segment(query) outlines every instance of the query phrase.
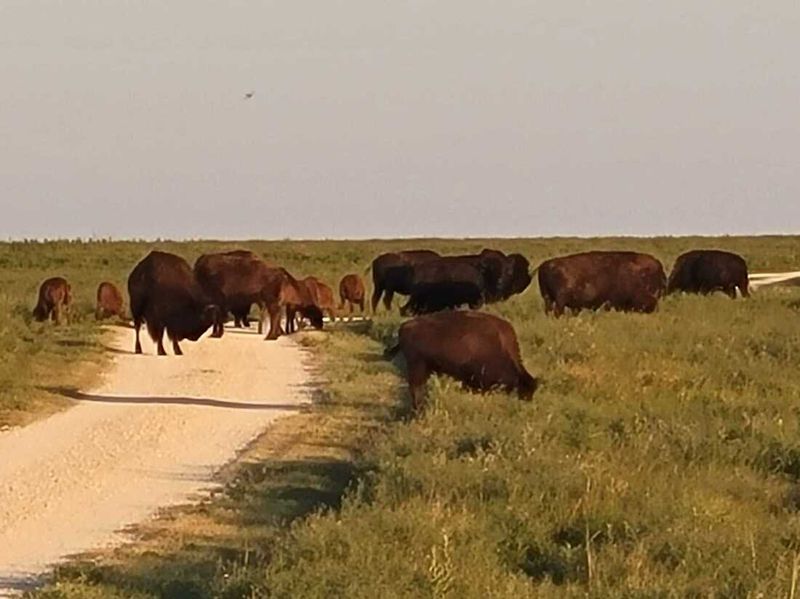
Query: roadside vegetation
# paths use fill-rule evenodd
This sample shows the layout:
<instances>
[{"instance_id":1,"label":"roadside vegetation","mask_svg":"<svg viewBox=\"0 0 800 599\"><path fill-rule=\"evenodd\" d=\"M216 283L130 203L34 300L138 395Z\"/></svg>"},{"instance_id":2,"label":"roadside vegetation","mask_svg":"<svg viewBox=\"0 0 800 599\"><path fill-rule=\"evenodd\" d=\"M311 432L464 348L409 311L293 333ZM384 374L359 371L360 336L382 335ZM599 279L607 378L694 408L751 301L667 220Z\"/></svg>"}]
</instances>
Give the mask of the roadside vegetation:
<instances>
[{"instance_id":1,"label":"roadside vegetation","mask_svg":"<svg viewBox=\"0 0 800 599\"><path fill-rule=\"evenodd\" d=\"M515 324L526 366L542 383L531 404L503 394L472 395L444 377L430 381L428 407L420 417L409 417L401 362L387 363L381 355L402 320L382 312L373 322L298 337L316 356L321 393L310 411L278 422L225 476L225 486L204 504L171 511L141 530L137 544L61 568L39 597L586 597L795 597L800 589L800 288L761 289L745 302L724 297L673 296L663 300L656 314L585 313L557 320L545 317L535 284L524 294L489 309ZM290 242L66 245L66 254L42 244L0 245L0 280L4 300L2 347L27 335L38 351L20 355L19 372L33 372L62 337L90 340L91 347L71 347L57 366L72 372L102 341L88 317L62 331L26 322L39 279L58 274L91 287L78 292L85 309L102 277L123 284L127 272L151 245L177 252L191 261L203 251L243 246L261 253L300 275L316 274L334 285L345 272L362 272L373 255L394 248L426 246L447 253L474 251L486 246L524 253L534 266L545 258L584 249L635 249L654 253L668 269L679 252L696 247L717 247L742 253L753 271L790 270L800 265L800 239L762 237L707 239L580 239L368 242ZM7 415L26 409L25 396L37 384L23 380L16 403L1 404ZM61 265L46 262L54 256L67 256ZM108 277L96 270L107 259Z\"/></svg>"}]
</instances>

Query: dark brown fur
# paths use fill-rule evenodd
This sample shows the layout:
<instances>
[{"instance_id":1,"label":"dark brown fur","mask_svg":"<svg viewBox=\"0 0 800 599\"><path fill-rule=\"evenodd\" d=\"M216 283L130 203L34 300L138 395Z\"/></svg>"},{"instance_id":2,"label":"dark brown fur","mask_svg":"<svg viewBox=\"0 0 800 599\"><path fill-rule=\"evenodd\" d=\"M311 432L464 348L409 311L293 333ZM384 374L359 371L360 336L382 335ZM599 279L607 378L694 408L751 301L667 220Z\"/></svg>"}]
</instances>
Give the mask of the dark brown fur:
<instances>
[{"instance_id":1,"label":"dark brown fur","mask_svg":"<svg viewBox=\"0 0 800 599\"><path fill-rule=\"evenodd\" d=\"M471 261L459 256L448 256L413 266L411 273L411 282L409 286L409 300L405 306L401 307L401 315L412 314L424 314L467 305L474 309L480 307L486 301L486 274L480 263Z\"/></svg>"},{"instance_id":2,"label":"dark brown fur","mask_svg":"<svg viewBox=\"0 0 800 599\"><path fill-rule=\"evenodd\" d=\"M116 316L120 318L124 318L124 303L122 293L117 286L110 282L102 282L98 287L96 297L96 306L95 317L97 321Z\"/></svg>"},{"instance_id":3,"label":"dark brown fur","mask_svg":"<svg viewBox=\"0 0 800 599\"><path fill-rule=\"evenodd\" d=\"M544 262L538 268L539 287L547 313L553 312L558 318L568 308L575 311L605 307L623 311L653 312L665 290L666 280L662 264L651 255L631 252L593 251L551 259Z\"/></svg>"},{"instance_id":4,"label":"dark brown fur","mask_svg":"<svg viewBox=\"0 0 800 599\"><path fill-rule=\"evenodd\" d=\"M356 274L347 274L341 280L339 284L339 292L340 302L339 311L344 310L346 303L349 307L349 313L352 317L354 310L354 306L358 306L361 314L364 314L365 304L365 287L362 278Z\"/></svg>"},{"instance_id":5,"label":"dark brown fur","mask_svg":"<svg viewBox=\"0 0 800 599\"><path fill-rule=\"evenodd\" d=\"M667 294L679 291L704 294L721 291L735 300L737 287L743 297L749 297L749 282L747 264L742 257L734 253L718 250L694 250L685 253L678 257L674 265L667 284Z\"/></svg>"},{"instance_id":6,"label":"dark brown fur","mask_svg":"<svg viewBox=\"0 0 800 599\"><path fill-rule=\"evenodd\" d=\"M233 314L236 327L250 327L249 314L253 302L263 307L259 281L265 269L273 267L253 252L246 250L235 250L227 252L201 255L195 263L194 271L198 281L205 291L220 308L219 319L215 322L212 336L221 337L224 333L224 323L227 319L229 312Z\"/></svg>"},{"instance_id":7,"label":"dark brown fur","mask_svg":"<svg viewBox=\"0 0 800 599\"><path fill-rule=\"evenodd\" d=\"M372 261L373 292L371 302L372 312L375 313L381 297L384 293L383 301L386 309L390 311L394 293L406 295L410 293L408 286L410 268L415 265L439 258L439 254L430 250L408 250L404 251L381 254Z\"/></svg>"},{"instance_id":8,"label":"dark brown fur","mask_svg":"<svg viewBox=\"0 0 800 599\"><path fill-rule=\"evenodd\" d=\"M409 267L406 275L409 281L407 287L410 297L409 301L401 310L401 314L408 312L416 314L428 313L465 305L476 308L483 304L500 301L525 290L531 282L528 260L519 254L506 255L498 250L484 249L480 254L446 256Z\"/></svg>"},{"instance_id":9,"label":"dark brown fur","mask_svg":"<svg viewBox=\"0 0 800 599\"><path fill-rule=\"evenodd\" d=\"M522 363L516 334L511 324L495 316L484 313L471 311L451 311L421 316L406 322L399 328L399 344L387 353L391 356L399 351L405 358L407 366L407 377L414 410L422 408L425 383L432 373L446 374L460 381L469 389L483 391L499 388L509 391L517 390L520 398L530 400L537 386L537 380L529 374Z\"/></svg>"},{"instance_id":10,"label":"dark brown fur","mask_svg":"<svg viewBox=\"0 0 800 599\"><path fill-rule=\"evenodd\" d=\"M61 277L54 277L46 280L40 285L37 303L33 311L33 315L34 319L40 322L46 321L50 318L57 324L61 324L64 319L69 324L70 317L69 313L72 300L71 287L67 280Z\"/></svg>"},{"instance_id":11,"label":"dark brown fur","mask_svg":"<svg viewBox=\"0 0 800 599\"><path fill-rule=\"evenodd\" d=\"M130 306L136 333L135 352L139 355L142 351L139 335L141 326L146 321L148 333L157 344L159 355L166 355L163 345L163 335L165 330L173 345L175 355L182 355L179 342L184 339L197 341L216 320L219 309L203 291L187 262L182 258L173 254L157 251L153 251L135 266L128 279Z\"/></svg>"}]
</instances>

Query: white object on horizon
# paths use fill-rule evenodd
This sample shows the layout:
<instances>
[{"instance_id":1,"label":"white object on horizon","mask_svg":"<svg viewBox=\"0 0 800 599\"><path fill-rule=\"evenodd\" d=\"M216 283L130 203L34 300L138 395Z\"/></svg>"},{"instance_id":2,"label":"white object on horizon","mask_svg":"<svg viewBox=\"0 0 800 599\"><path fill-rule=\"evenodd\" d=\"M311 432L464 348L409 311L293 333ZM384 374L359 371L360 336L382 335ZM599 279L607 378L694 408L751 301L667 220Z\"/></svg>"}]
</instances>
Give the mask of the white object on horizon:
<instances>
[{"instance_id":1,"label":"white object on horizon","mask_svg":"<svg viewBox=\"0 0 800 599\"><path fill-rule=\"evenodd\" d=\"M749 284L752 289L756 289L763 286L790 282L796 280L800 283L800 271L791 271L793 272L775 273L750 273L748 277L749 279Z\"/></svg>"}]
</instances>

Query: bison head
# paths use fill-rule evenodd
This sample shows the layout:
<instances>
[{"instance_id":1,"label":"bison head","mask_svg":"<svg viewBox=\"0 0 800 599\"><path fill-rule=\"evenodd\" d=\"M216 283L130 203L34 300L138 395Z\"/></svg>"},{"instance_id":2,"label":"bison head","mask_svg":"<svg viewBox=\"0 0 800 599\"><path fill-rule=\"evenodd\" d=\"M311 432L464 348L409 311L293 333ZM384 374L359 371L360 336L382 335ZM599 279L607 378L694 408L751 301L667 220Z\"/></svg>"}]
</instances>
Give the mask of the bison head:
<instances>
[{"instance_id":1,"label":"bison head","mask_svg":"<svg viewBox=\"0 0 800 599\"><path fill-rule=\"evenodd\" d=\"M304 318L308 318L314 328L319 330L323 328L323 313L320 308L314 305L309 305L300 309L300 313Z\"/></svg>"},{"instance_id":2,"label":"bison head","mask_svg":"<svg viewBox=\"0 0 800 599\"><path fill-rule=\"evenodd\" d=\"M508 288L508 296L521 293L530 285L532 278L529 269L530 265L528 260L519 253L515 253L508 256L508 260L511 266L511 275Z\"/></svg>"},{"instance_id":3,"label":"bison head","mask_svg":"<svg viewBox=\"0 0 800 599\"><path fill-rule=\"evenodd\" d=\"M531 401L534 393L538 387L538 380L523 369L519 376L518 387L518 395L521 400L527 401Z\"/></svg>"},{"instance_id":4,"label":"bison head","mask_svg":"<svg viewBox=\"0 0 800 599\"><path fill-rule=\"evenodd\" d=\"M212 304L205 305L197 312L186 312L182 314L178 327L175 327L181 339L187 339L191 341L196 341L216 322L220 319L221 313L219 306Z\"/></svg>"}]
</instances>

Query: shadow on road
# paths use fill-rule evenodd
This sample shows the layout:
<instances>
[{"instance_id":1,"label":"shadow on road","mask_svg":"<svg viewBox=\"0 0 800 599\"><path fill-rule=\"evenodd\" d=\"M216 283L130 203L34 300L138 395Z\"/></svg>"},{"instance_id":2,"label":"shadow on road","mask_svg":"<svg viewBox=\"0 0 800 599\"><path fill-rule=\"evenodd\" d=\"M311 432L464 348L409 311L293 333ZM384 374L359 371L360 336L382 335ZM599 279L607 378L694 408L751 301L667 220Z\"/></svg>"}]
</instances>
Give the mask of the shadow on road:
<instances>
[{"instance_id":1,"label":"shadow on road","mask_svg":"<svg viewBox=\"0 0 800 599\"><path fill-rule=\"evenodd\" d=\"M302 404L269 404L251 403L205 398L188 397L130 396L115 396L90 394L84 393L72 387L40 387L42 390L78 401L114 404L170 405L184 405L210 407L226 409L261 410L284 410L295 411L304 409Z\"/></svg>"}]
</instances>

